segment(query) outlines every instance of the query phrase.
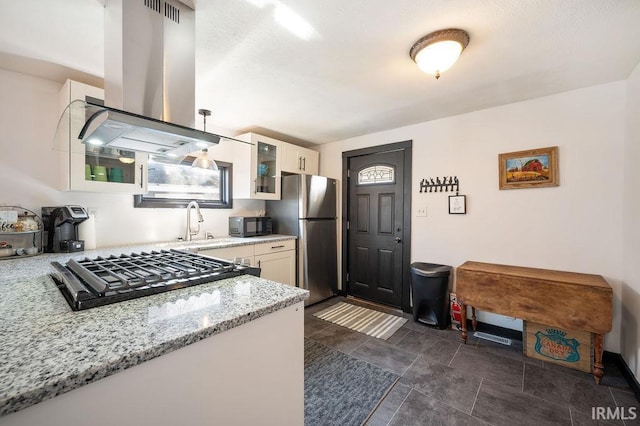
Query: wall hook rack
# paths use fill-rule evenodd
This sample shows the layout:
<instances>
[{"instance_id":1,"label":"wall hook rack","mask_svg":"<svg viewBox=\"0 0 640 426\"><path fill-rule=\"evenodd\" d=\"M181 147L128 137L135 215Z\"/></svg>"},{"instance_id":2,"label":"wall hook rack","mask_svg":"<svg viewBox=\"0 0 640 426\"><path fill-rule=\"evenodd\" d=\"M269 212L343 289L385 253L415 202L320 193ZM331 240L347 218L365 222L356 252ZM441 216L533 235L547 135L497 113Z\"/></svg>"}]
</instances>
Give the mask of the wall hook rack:
<instances>
[{"instance_id":1,"label":"wall hook rack","mask_svg":"<svg viewBox=\"0 0 640 426\"><path fill-rule=\"evenodd\" d=\"M456 194L459 190L459 181L457 176L445 176L441 178L436 176L435 180L431 178L422 179L420 183L420 193L433 192L443 192L456 191Z\"/></svg>"}]
</instances>

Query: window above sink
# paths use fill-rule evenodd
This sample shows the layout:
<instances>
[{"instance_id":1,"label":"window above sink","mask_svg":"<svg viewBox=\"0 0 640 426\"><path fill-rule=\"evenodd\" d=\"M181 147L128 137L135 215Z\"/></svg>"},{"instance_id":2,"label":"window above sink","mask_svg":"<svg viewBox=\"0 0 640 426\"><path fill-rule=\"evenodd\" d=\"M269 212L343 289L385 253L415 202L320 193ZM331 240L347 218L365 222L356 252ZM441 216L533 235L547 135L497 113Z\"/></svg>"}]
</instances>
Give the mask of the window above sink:
<instances>
[{"instance_id":1,"label":"window above sink","mask_svg":"<svg viewBox=\"0 0 640 426\"><path fill-rule=\"evenodd\" d=\"M148 172L147 193L134 196L134 207L165 208L179 208L186 207L189 202L195 200L201 208L232 208L232 193L231 186L232 164L224 162L217 161L218 169L217 171L198 168L191 165L196 157L188 156L181 160L173 161L165 157L150 156L148 163Z\"/></svg>"}]
</instances>

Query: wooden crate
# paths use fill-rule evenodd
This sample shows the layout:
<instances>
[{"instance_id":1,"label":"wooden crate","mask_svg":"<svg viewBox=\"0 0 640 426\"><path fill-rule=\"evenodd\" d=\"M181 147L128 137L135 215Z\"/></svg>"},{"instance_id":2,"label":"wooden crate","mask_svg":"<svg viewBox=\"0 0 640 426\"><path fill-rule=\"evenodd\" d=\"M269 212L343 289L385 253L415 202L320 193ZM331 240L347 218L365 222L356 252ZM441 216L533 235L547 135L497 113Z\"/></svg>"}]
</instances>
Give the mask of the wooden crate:
<instances>
[{"instance_id":1,"label":"wooden crate","mask_svg":"<svg viewBox=\"0 0 640 426\"><path fill-rule=\"evenodd\" d=\"M566 330L529 321L524 321L523 334L523 346L525 355L537 359L586 372L591 372L593 351L593 333L582 331L576 331Z\"/></svg>"}]
</instances>

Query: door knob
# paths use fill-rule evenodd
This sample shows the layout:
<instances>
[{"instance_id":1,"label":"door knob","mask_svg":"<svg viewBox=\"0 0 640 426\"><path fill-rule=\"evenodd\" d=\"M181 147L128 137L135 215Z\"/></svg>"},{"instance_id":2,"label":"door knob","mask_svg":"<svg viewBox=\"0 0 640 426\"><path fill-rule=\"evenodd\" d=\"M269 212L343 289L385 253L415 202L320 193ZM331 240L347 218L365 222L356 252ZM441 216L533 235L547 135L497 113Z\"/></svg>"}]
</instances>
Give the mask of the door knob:
<instances>
[{"instance_id":1,"label":"door knob","mask_svg":"<svg viewBox=\"0 0 640 426\"><path fill-rule=\"evenodd\" d=\"M396 243L400 243L401 242L401 238L399 237L395 237L395 241Z\"/></svg>"}]
</instances>

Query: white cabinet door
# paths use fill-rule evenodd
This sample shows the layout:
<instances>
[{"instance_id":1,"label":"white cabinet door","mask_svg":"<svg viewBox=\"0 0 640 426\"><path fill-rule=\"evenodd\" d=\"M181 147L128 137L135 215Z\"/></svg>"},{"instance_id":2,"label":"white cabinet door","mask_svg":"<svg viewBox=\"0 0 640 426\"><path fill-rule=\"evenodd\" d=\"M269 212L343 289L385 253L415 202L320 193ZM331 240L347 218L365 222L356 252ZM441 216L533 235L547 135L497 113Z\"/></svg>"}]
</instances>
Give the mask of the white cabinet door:
<instances>
[{"instance_id":1,"label":"white cabinet door","mask_svg":"<svg viewBox=\"0 0 640 426\"><path fill-rule=\"evenodd\" d=\"M234 190L233 197L240 199L280 200L280 196L282 151L281 146L283 142L253 133L248 133L234 137L238 139L252 144L247 147L238 146L234 154Z\"/></svg>"},{"instance_id":2,"label":"white cabinet door","mask_svg":"<svg viewBox=\"0 0 640 426\"><path fill-rule=\"evenodd\" d=\"M319 152L309 149L304 149L304 152L302 154L302 172L306 174L315 175L319 174Z\"/></svg>"},{"instance_id":3,"label":"white cabinet door","mask_svg":"<svg viewBox=\"0 0 640 426\"><path fill-rule=\"evenodd\" d=\"M296 284L296 273L295 250L280 251L280 252L258 255L255 256L256 266L262 269L260 277L288 285L295 286Z\"/></svg>"},{"instance_id":4,"label":"white cabinet door","mask_svg":"<svg viewBox=\"0 0 640 426\"><path fill-rule=\"evenodd\" d=\"M300 174L318 174L319 168L319 153L316 151L291 144L285 143L283 145L283 160L282 171L285 172Z\"/></svg>"},{"instance_id":5,"label":"white cabinet door","mask_svg":"<svg viewBox=\"0 0 640 426\"><path fill-rule=\"evenodd\" d=\"M61 118L56 137L56 147L58 151L61 168L60 181L60 189L67 191L79 191L142 194L147 192L147 154L105 147L95 146L83 143L78 137L86 118L82 108L77 103L70 107L71 102L77 100L86 101L88 97L99 101L104 98L104 90L71 80L67 80L60 93L59 100Z\"/></svg>"}]
</instances>

